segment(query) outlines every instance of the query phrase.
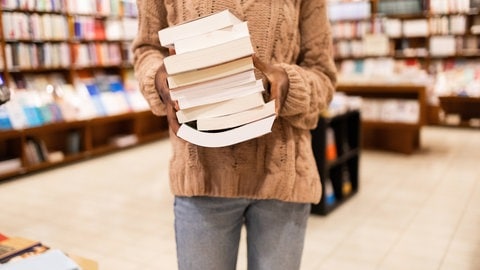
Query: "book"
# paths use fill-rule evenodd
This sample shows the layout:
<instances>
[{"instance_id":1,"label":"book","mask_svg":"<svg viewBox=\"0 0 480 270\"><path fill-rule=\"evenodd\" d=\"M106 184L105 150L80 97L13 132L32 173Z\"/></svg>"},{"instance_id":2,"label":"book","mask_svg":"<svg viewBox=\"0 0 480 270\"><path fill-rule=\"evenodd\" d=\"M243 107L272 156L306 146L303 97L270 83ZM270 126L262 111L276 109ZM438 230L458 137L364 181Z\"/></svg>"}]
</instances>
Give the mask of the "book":
<instances>
[{"instance_id":1,"label":"book","mask_svg":"<svg viewBox=\"0 0 480 270\"><path fill-rule=\"evenodd\" d=\"M162 46L169 47L173 47L174 41L217 30L228 27L241 22L241 21L228 10L224 10L219 12L218 12L189 21L166 28L162 29L158 32L160 43Z\"/></svg>"},{"instance_id":2,"label":"book","mask_svg":"<svg viewBox=\"0 0 480 270\"><path fill-rule=\"evenodd\" d=\"M231 99L215 103L203 105L185 109L182 109L176 112L177 118L179 123L183 123L197 120L197 119L213 117L229 114L235 113L246 110L256 107L261 106L264 104L262 93L259 92L248 95L239 98Z\"/></svg>"},{"instance_id":3,"label":"book","mask_svg":"<svg viewBox=\"0 0 480 270\"><path fill-rule=\"evenodd\" d=\"M246 141L266 134L271 132L271 128L275 119L275 115L238 127L217 133L199 131L186 124L182 124L177 132L177 136L189 142L199 146L208 147L222 147L231 145Z\"/></svg>"},{"instance_id":4,"label":"book","mask_svg":"<svg viewBox=\"0 0 480 270\"><path fill-rule=\"evenodd\" d=\"M183 72L204 68L220 64L248 56L251 56L254 52L251 42L250 37L246 36L213 46L204 48L201 49L180 54L171 55L164 58L164 64L166 71L169 75L176 74Z\"/></svg>"},{"instance_id":5,"label":"book","mask_svg":"<svg viewBox=\"0 0 480 270\"><path fill-rule=\"evenodd\" d=\"M232 40L249 36L249 31L248 26L246 21L239 23L235 24L229 27L214 31L203 34L193 36L188 38L176 40L174 42L174 46L176 54L181 54L218 45Z\"/></svg>"},{"instance_id":6,"label":"book","mask_svg":"<svg viewBox=\"0 0 480 270\"><path fill-rule=\"evenodd\" d=\"M11 258L33 247L41 245L39 241L32 240L20 237L8 237L0 242L0 263L7 261Z\"/></svg>"},{"instance_id":7,"label":"book","mask_svg":"<svg viewBox=\"0 0 480 270\"><path fill-rule=\"evenodd\" d=\"M77 263L76 263L70 258L61 251L57 249L50 249L45 252L19 260L12 261L2 265L0 265L0 270L16 270L37 269L60 270L81 270Z\"/></svg>"},{"instance_id":8,"label":"book","mask_svg":"<svg viewBox=\"0 0 480 270\"><path fill-rule=\"evenodd\" d=\"M240 112L217 117L201 118L197 120L197 130L201 131L216 130L221 130L228 129L247 124L255 121L261 119L271 116L275 115L275 101L273 100L264 105Z\"/></svg>"},{"instance_id":9,"label":"book","mask_svg":"<svg viewBox=\"0 0 480 270\"><path fill-rule=\"evenodd\" d=\"M249 56L238 59L217 65L212 66L204 68L171 75L167 76L167 81L170 89L191 85L207 81L215 80L220 78L229 76L246 71L254 69L252 58Z\"/></svg>"},{"instance_id":10,"label":"book","mask_svg":"<svg viewBox=\"0 0 480 270\"><path fill-rule=\"evenodd\" d=\"M250 82L257 81L253 70L243 72L239 73L225 77L196 84L188 86L179 87L170 91L170 96L172 100L176 100L184 98L206 95L213 93L219 90L237 86L245 83Z\"/></svg>"},{"instance_id":11,"label":"book","mask_svg":"<svg viewBox=\"0 0 480 270\"><path fill-rule=\"evenodd\" d=\"M265 91L263 84L261 79L255 81L247 83L231 88L227 88L207 96L206 95L195 97L191 97L177 100L180 109L184 109L202 105L214 103L230 99L242 97L246 95Z\"/></svg>"}]
</instances>

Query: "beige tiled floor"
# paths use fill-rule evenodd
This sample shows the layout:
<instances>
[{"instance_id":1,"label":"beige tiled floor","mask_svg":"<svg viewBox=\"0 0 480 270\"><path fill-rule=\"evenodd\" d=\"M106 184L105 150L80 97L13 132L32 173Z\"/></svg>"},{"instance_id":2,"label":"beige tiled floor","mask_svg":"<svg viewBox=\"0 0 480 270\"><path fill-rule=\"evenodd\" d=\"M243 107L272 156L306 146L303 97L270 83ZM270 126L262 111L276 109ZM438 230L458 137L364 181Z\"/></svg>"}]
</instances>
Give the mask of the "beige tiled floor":
<instances>
[{"instance_id":1,"label":"beige tiled floor","mask_svg":"<svg viewBox=\"0 0 480 270\"><path fill-rule=\"evenodd\" d=\"M326 217L311 216L307 235L302 270L382 269L389 270L401 269L416 270L479 270L480 264L480 130L427 127L422 132L423 149L411 156L377 151L362 151L359 194ZM131 270L176 269L172 206L172 197L169 192L166 168L170 153L169 141L163 141L13 180L0 184L0 232L42 240L45 244L97 260L102 270ZM237 269L245 269L245 246L243 240Z\"/></svg>"}]
</instances>

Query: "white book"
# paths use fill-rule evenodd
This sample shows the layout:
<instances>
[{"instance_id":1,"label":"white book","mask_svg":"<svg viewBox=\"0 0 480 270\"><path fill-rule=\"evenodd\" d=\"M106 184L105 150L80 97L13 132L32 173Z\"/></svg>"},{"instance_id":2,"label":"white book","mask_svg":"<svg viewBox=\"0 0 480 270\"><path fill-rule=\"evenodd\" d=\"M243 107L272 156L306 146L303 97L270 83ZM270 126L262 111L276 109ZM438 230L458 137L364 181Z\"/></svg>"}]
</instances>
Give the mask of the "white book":
<instances>
[{"instance_id":1,"label":"white book","mask_svg":"<svg viewBox=\"0 0 480 270\"><path fill-rule=\"evenodd\" d=\"M250 82L256 81L255 73L252 69L248 71L244 72L221 78L216 80L212 80L205 82L187 86L176 88L170 91L170 95L172 100L176 100L180 99L191 98L213 94L223 90L241 85Z\"/></svg>"},{"instance_id":2,"label":"white book","mask_svg":"<svg viewBox=\"0 0 480 270\"><path fill-rule=\"evenodd\" d=\"M242 72L254 69L252 58L249 56L232 61L217 65L205 68L177 74L168 76L167 81L170 89L195 84L228 76Z\"/></svg>"},{"instance_id":3,"label":"white book","mask_svg":"<svg viewBox=\"0 0 480 270\"><path fill-rule=\"evenodd\" d=\"M177 136L189 142L199 146L208 147L222 147L231 145L246 141L266 134L271 132L272 125L275 119L275 115L269 117L232 129L220 132L205 132L199 131L191 127L186 124L182 124L177 132Z\"/></svg>"},{"instance_id":4,"label":"white book","mask_svg":"<svg viewBox=\"0 0 480 270\"><path fill-rule=\"evenodd\" d=\"M180 54L205 48L218 45L236 39L250 36L248 27L247 22L242 22L226 28L214 31L199 35L196 35L188 38L176 40L174 43L175 53Z\"/></svg>"},{"instance_id":5,"label":"white book","mask_svg":"<svg viewBox=\"0 0 480 270\"><path fill-rule=\"evenodd\" d=\"M262 119L270 116L275 115L275 101L272 100L264 105L247 110L236 113L231 114L217 117L206 118L202 118L197 120L197 130L202 131L207 131L220 130L232 128L240 126Z\"/></svg>"},{"instance_id":6,"label":"white book","mask_svg":"<svg viewBox=\"0 0 480 270\"><path fill-rule=\"evenodd\" d=\"M180 110L176 112L177 118L179 123L183 123L193 121L198 119L221 116L222 115L231 114L250 109L256 107L262 106L265 102L264 102L262 93L258 92L238 98L231 99L211 104L208 104L185 109Z\"/></svg>"},{"instance_id":7,"label":"white book","mask_svg":"<svg viewBox=\"0 0 480 270\"><path fill-rule=\"evenodd\" d=\"M171 55L164 58L164 64L166 71L169 75L176 74L188 71L209 67L252 55L254 52L249 35L247 36L209 47L180 54Z\"/></svg>"},{"instance_id":8,"label":"white book","mask_svg":"<svg viewBox=\"0 0 480 270\"><path fill-rule=\"evenodd\" d=\"M225 28L241 22L241 21L228 10L224 10L207 16L202 17L163 29L158 32L160 43L162 46L169 47L173 46L175 40L182 39L198 35Z\"/></svg>"},{"instance_id":9,"label":"white book","mask_svg":"<svg viewBox=\"0 0 480 270\"><path fill-rule=\"evenodd\" d=\"M264 91L262 80L258 80L251 83L244 84L237 87L226 89L215 94L193 98L189 98L181 99L177 100L180 109L184 109L202 105L214 103L234 98L236 98L255 93Z\"/></svg>"}]
</instances>

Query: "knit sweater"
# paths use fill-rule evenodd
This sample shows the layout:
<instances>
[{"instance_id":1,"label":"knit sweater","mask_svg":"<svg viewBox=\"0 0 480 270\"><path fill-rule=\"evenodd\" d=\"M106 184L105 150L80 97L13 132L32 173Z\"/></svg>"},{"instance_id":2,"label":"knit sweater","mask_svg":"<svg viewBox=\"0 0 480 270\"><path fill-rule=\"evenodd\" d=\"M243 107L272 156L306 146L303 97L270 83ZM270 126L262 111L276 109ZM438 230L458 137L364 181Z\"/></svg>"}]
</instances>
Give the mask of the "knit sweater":
<instances>
[{"instance_id":1,"label":"knit sweater","mask_svg":"<svg viewBox=\"0 0 480 270\"><path fill-rule=\"evenodd\" d=\"M194 145L179 138L170 130L170 138L173 153L170 162L169 176L172 193L178 196L206 196L257 199L273 199L291 202L312 203L319 202L322 189L311 145L311 137L310 130L316 127L321 111L327 107L332 97L336 80L336 71L332 56L332 47L330 26L326 14L326 0L174 0L138 0L139 18L139 33L133 44L135 73L139 81L141 91L148 102L153 113L157 115L166 115L165 107L155 88L154 78L163 58L168 55L168 50L159 45L158 33L160 29L218 11L229 9L242 20L248 21L252 42L256 55L263 61L280 66L285 70L289 80L289 87L286 97L272 128L272 132L257 138L230 146L218 148L206 148Z\"/></svg>"}]
</instances>

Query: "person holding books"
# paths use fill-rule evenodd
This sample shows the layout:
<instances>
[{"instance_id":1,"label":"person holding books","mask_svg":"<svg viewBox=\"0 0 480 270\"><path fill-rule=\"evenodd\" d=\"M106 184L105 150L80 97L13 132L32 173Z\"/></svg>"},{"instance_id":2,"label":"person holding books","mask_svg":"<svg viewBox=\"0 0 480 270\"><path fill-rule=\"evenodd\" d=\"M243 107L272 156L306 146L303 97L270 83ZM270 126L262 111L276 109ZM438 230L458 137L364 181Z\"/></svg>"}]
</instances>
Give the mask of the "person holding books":
<instances>
[{"instance_id":1,"label":"person holding books","mask_svg":"<svg viewBox=\"0 0 480 270\"><path fill-rule=\"evenodd\" d=\"M139 22L138 34L133 44L135 70L141 90L154 114L167 116L173 153L170 162L170 186L175 198L174 208L178 266L179 270L210 269L235 269L242 227L246 229L247 236L248 270L289 270L300 269L303 246L311 204L319 202L322 188L311 145L310 130L315 128L321 113L329 105L336 85L336 70L333 62L331 32L326 9L326 0L301 0L297 1L271 0L264 1L238 0L196 0L176 1L138 0ZM242 21L247 21L254 50L253 62L258 76L264 80L266 88L265 100L275 100L276 116L271 133L230 146L210 148L192 144L176 136L179 124L175 115L179 105L170 99L167 74L162 61L173 52L159 43L158 30L206 16L227 9Z\"/></svg>"}]
</instances>

